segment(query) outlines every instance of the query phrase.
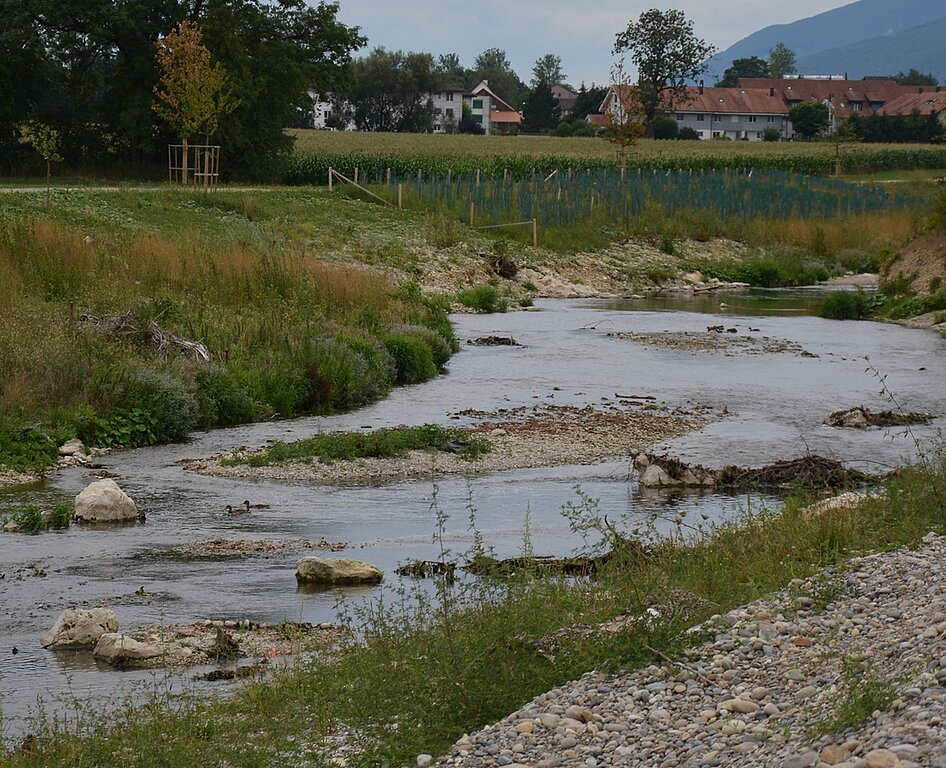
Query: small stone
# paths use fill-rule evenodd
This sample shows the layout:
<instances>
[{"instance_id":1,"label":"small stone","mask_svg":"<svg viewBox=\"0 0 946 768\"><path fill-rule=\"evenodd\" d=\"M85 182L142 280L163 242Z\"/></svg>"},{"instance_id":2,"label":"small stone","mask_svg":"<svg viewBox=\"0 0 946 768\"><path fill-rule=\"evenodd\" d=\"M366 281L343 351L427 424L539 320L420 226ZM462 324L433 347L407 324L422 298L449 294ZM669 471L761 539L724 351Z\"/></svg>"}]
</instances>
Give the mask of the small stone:
<instances>
[{"instance_id":1,"label":"small stone","mask_svg":"<svg viewBox=\"0 0 946 768\"><path fill-rule=\"evenodd\" d=\"M844 762L851 757L851 752L843 746L835 745L828 745L822 749L820 756L820 761L829 765L836 765Z\"/></svg>"},{"instance_id":2,"label":"small stone","mask_svg":"<svg viewBox=\"0 0 946 768\"><path fill-rule=\"evenodd\" d=\"M812 768L818 761L819 756L817 752L812 749L802 754L794 756L787 759L782 763L782 768Z\"/></svg>"},{"instance_id":3,"label":"small stone","mask_svg":"<svg viewBox=\"0 0 946 768\"><path fill-rule=\"evenodd\" d=\"M885 749L874 749L865 755L865 763L868 768L896 768L899 761L898 756L892 751Z\"/></svg>"},{"instance_id":4,"label":"small stone","mask_svg":"<svg viewBox=\"0 0 946 768\"><path fill-rule=\"evenodd\" d=\"M813 686L808 685L801 689L797 692L796 697L800 700L805 700L809 699L813 697L817 694L817 689Z\"/></svg>"},{"instance_id":5,"label":"small stone","mask_svg":"<svg viewBox=\"0 0 946 768\"><path fill-rule=\"evenodd\" d=\"M432 755L424 753L417 755L416 761L416 765L420 768L429 768L432 764L434 759Z\"/></svg>"},{"instance_id":6,"label":"small stone","mask_svg":"<svg viewBox=\"0 0 946 768\"><path fill-rule=\"evenodd\" d=\"M809 637L799 636L793 639L793 644L798 647L809 647L812 645L812 641Z\"/></svg>"},{"instance_id":7,"label":"small stone","mask_svg":"<svg viewBox=\"0 0 946 768\"><path fill-rule=\"evenodd\" d=\"M519 723L514 727L516 731L521 734L530 734L534 732L535 724L531 720L527 720Z\"/></svg>"},{"instance_id":8,"label":"small stone","mask_svg":"<svg viewBox=\"0 0 946 768\"><path fill-rule=\"evenodd\" d=\"M750 700L740 699L732 699L722 703L721 707L726 710L743 714L751 714L759 711L760 707L756 702Z\"/></svg>"},{"instance_id":9,"label":"small stone","mask_svg":"<svg viewBox=\"0 0 946 768\"><path fill-rule=\"evenodd\" d=\"M539 718L542 725L549 729L553 729L557 727L560 720L559 716L553 713L544 713Z\"/></svg>"}]
</instances>

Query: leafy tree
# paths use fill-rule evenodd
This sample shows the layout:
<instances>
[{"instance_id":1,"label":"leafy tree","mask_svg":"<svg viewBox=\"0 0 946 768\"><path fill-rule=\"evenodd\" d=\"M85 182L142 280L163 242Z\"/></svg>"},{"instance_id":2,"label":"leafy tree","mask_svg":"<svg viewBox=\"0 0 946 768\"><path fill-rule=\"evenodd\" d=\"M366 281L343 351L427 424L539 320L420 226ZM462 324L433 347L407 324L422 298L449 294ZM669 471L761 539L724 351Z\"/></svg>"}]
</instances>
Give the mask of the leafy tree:
<instances>
[{"instance_id":1,"label":"leafy tree","mask_svg":"<svg viewBox=\"0 0 946 768\"><path fill-rule=\"evenodd\" d=\"M522 130L528 133L542 133L550 131L556 127L560 121L561 112L557 99L553 96L550 82L539 81L526 98L523 107L523 115Z\"/></svg>"},{"instance_id":2,"label":"leafy tree","mask_svg":"<svg viewBox=\"0 0 946 768\"><path fill-rule=\"evenodd\" d=\"M47 207L50 202L51 163L63 161L59 151L60 137L58 132L50 126L35 122L30 128L30 143L45 161L46 167Z\"/></svg>"},{"instance_id":3,"label":"leafy tree","mask_svg":"<svg viewBox=\"0 0 946 768\"><path fill-rule=\"evenodd\" d=\"M740 78L766 78L770 76L770 69L768 61L756 56L747 57L733 60L732 65L724 71L723 77L716 83L716 87L737 87Z\"/></svg>"},{"instance_id":4,"label":"leafy tree","mask_svg":"<svg viewBox=\"0 0 946 768\"><path fill-rule=\"evenodd\" d=\"M766 142L777 142L781 140L782 136L778 128L771 126L767 126L762 133L762 140Z\"/></svg>"},{"instance_id":5,"label":"leafy tree","mask_svg":"<svg viewBox=\"0 0 946 768\"><path fill-rule=\"evenodd\" d=\"M637 86L638 97L649 136L653 136L653 126L656 115L662 111L672 111L674 102L687 101L687 82L695 79L706 70L705 60L714 53L715 47L695 36L692 21L687 20L682 11L652 9L642 13L636 22L629 22L626 30L617 34L614 49L615 54L629 54L631 61L637 67L639 75Z\"/></svg>"},{"instance_id":6,"label":"leafy tree","mask_svg":"<svg viewBox=\"0 0 946 768\"><path fill-rule=\"evenodd\" d=\"M789 118L795 131L808 141L828 129L829 122L829 110L827 105L821 102L800 102L789 109Z\"/></svg>"},{"instance_id":7,"label":"leafy tree","mask_svg":"<svg viewBox=\"0 0 946 768\"><path fill-rule=\"evenodd\" d=\"M872 114L865 117L855 114L846 121L846 125L861 141L883 143L942 143L945 139L946 128L936 114L922 115L917 111L909 115L884 115Z\"/></svg>"},{"instance_id":8,"label":"leafy tree","mask_svg":"<svg viewBox=\"0 0 946 768\"><path fill-rule=\"evenodd\" d=\"M926 74L919 72L916 68L911 68L908 73L900 72L892 77L899 85L918 86L934 86L938 85L938 79L931 73Z\"/></svg>"},{"instance_id":9,"label":"leafy tree","mask_svg":"<svg viewBox=\"0 0 946 768\"><path fill-rule=\"evenodd\" d=\"M447 85L461 85L464 87L471 87L475 84L471 82L472 76L470 71L462 66L459 56L455 53L438 55L436 67L436 72L442 77L442 84Z\"/></svg>"},{"instance_id":10,"label":"leafy tree","mask_svg":"<svg viewBox=\"0 0 946 768\"><path fill-rule=\"evenodd\" d=\"M428 96L440 83L431 54L387 50L380 46L353 63L353 83L343 94L353 106L355 124L360 130L398 132L430 132L433 126L433 107Z\"/></svg>"},{"instance_id":11,"label":"leafy tree","mask_svg":"<svg viewBox=\"0 0 946 768\"><path fill-rule=\"evenodd\" d=\"M550 87L564 82L565 76L562 67L562 61L560 57L550 53L538 59L533 66L531 83L533 88L537 88L540 84L546 84Z\"/></svg>"},{"instance_id":12,"label":"leafy tree","mask_svg":"<svg viewBox=\"0 0 946 768\"><path fill-rule=\"evenodd\" d=\"M209 136L215 134L221 117L233 111L237 105L230 94L226 72L220 63L212 64L210 51L203 45L201 29L194 23L184 19L166 36L156 41L158 63L161 73L160 83L153 88L157 99L153 105L154 111L175 130L183 145L182 183L188 182L188 139L197 132Z\"/></svg>"},{"instance_id":13,"label":"leafy tree","mask_svg":"<svg viewBox=\"0 0 946 768\"><path fill-rule=\"evenodd\" d=\"M783 78L797 72L796 55L794 51L786 46L782 42L778 42L770 51L768 61L770 76L774 78Z\"/></svg>"},{"instance_id":14,"label":"leafy tree","mask_svg":"<svg viewBox=\"0 0 946 768\"><path fill-rule=\"evenodd\" d=\"M504 100L517 109L520 104L521 96L526 90L525 86L514 71L505 51L497 48L490 48L477 56L474 62L473 77L474 81L487 80L491 89Z\"/></svg>"},{"instance_id":15,"label":"leafy tree","mask_svg":"<svg viewBox=\"0 0 946 768\"><path fill-rule=\"evenodd\" d=\"M18 124L33 118L37 99L44 89L46 74L46 54L29 8L20 0L0 0L0 18L4 19L0 27L0 80L4 84L0 91L0 167L9 167L19 144Z\"/></svg>"},{"instance_id":16,"label":"leafy tree","mask_svg":"<svg viewBox=\"0 0 946 768\"><path fill-rule=\"evenodd\" d=\"M609 116L609 123L606 129L599 134L604 139L617 146L617 156L623 178L626 168L627 153L629 148L635 146L647 130L641 119L643 109L640 99L640 89L632 86L630 78L624 70L623 61L619 61L612 69L612 87L616 103L612 105Z\"/></svg>"}]
</instances>

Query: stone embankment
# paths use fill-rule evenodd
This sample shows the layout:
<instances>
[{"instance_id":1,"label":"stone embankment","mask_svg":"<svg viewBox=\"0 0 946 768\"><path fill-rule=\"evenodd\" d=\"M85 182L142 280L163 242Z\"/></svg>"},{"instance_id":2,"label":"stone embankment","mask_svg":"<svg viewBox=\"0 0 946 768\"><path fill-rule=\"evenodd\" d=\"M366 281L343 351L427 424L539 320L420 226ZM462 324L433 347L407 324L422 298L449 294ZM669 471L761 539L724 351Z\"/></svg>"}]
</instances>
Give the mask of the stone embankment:
<instances>
[{"instance_id":1,"label":"stone embankment","mask_svg":"<svg viewBox=\"0 0 946 768\"><path fill-rule=\"evenodd\" d=\"M461 768L500 766L550 768L606 766L772 768L943 768L946 764L946 538L928 534L919 549L876 554L852 561L847 569L793 582L787 590L713 619L697 629L711 632L712 639L689 649L680 659L619 676L593 672L540 696L499 723L464 738L438 764Z\"/></svg>"}]
</instances>

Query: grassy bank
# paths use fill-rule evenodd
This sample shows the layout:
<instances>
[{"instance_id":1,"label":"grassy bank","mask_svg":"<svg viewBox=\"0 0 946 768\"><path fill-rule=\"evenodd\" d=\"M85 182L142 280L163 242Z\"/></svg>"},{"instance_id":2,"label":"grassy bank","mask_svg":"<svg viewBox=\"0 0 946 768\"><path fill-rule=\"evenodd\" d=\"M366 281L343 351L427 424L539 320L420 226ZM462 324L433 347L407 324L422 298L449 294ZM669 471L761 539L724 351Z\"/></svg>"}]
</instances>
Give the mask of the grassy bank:
<instances>
[{"instance_id":1,"label":"grassy bank","mask_svg":"<svg viewBox=\"0 0 946 768\"><path fill-rule=\"evenodd\" d=\"M700 638L684 634L684 628L782 587L825 566L841 564L854 555L916 544L927 531L946 531L946 463L941 455L921 466L907 469L887 484L886 496L823 514L807 514L799 501L790 502L781 514L772 515L756 510L697 539L682 519L673 538L653 542L651 554L618 556L598 581L579 579L567 583L553 578L441 583L432 594L389 591L384 603L374 603L348 617L360 640L349 643L334 660L300 663L221 701L156 696L149 705L127 711L116 725L107 725L78 706L79 724L37 724L30 754L22 750L5 756L10 767L119 765L170 766L198 761L231 766L327 765L329 756L344 755L351 766L410 765L419 752L438 754L463 734L499 719L536 695L592 669L617 670L643 666ZM614 543L595 503L581 496L563 509L573 524L606 547ZM622 615L641 615L650 606L661 606L660 616L645 622L626 621L617 632L580 631ZM828 579L810 596L817 611L831 602L833 585ZM457 524L440 513L440 526ZM339 752L339 743L352 746L355 752ZM630 532L646 538L648 529Z\"/></svg>"},{"instance_id":2,"label":"grassy bank","mask_svg":"<svg viewBox=\"0 0 946 768\"><path fill-rule=\"evenodd\" d=\"M277 195L195 195L179 192L117 192L58 191L48 209L43 196L16 194L0 200L0 261L5 277L0 289L0 392L0 463L10 468L41 468L54 459L59 443L76 435L93 446L133 446L180 439L192 430L268 418L352 408L383 396L396 384L421 382L441 370L456 347L443 300L422 296L417 286L363 266L323 257L320 238L334 236L332 230L306 235L331 217L292 216L307 205L326 202L297 195L289 206ZM204 344L209 360L191 342Z\"/></svg>"}]
</instances>

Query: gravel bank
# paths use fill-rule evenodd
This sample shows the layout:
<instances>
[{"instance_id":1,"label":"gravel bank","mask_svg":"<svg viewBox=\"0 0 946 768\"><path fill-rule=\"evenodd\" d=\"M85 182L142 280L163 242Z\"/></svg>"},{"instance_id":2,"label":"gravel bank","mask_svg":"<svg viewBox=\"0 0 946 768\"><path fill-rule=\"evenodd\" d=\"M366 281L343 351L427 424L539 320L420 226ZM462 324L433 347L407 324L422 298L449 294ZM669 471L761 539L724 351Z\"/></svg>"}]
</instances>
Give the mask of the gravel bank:
<instances>
[{"instance_id":1,"label":"gravel bank","mask_svg":"<svg viewBox=\"0 0 946 768\"><path fill-rule=\"evenodd\" d=\"M655 665L630 674L606 675L594 672L540 696L503 721L462 739L438 764L468 768L494 766L553 768L568 766L737 767L819 768L836 765L846 768L941 768L946 765L946 538L929 533L919 549L877 554L851 561L848 569L795 582L785 591L707 622L715 639L690 649L680 664ZM862 722L842 728L836 721L843 706L870 689L888 694L892 702L866 714Z\"/></svg>"},{"instance_id":2,"label":"gravel bank","mask_svg":"<svg viewBox=\"0 0 946 768\"><path fill-rule=\"evenodd\" d=\"M515 469L591 463L611 457L626 456L653 443L700 428L707 420L697 412L677 410L671 413L657 404L631 405L612 404L605 410L591 407L549 406L526 413L509 411L512 417L496 421L488 414L476 414L485 420L470 430L472 435L490 440L491 452L472 460L441 452L414 451L402 458L384 459L365 459L327 463L287 462L265 467L251 467L247 465L223 466L219 456L203 459L189 459L181 462L185 468L206 475L329 484L373 483L394 481L406 478L453 474L478 474Z\"/></svg>"}]
</instances>

